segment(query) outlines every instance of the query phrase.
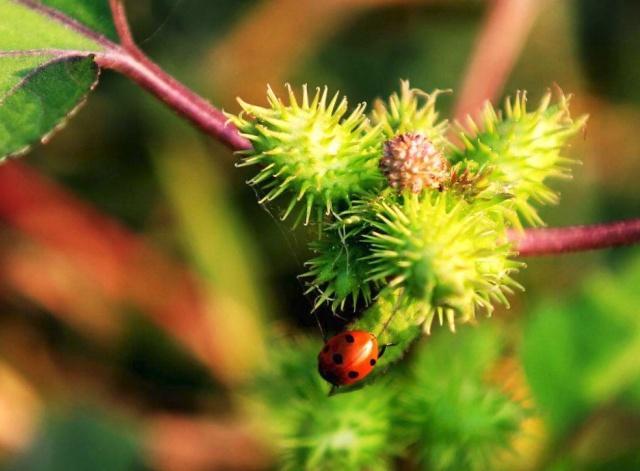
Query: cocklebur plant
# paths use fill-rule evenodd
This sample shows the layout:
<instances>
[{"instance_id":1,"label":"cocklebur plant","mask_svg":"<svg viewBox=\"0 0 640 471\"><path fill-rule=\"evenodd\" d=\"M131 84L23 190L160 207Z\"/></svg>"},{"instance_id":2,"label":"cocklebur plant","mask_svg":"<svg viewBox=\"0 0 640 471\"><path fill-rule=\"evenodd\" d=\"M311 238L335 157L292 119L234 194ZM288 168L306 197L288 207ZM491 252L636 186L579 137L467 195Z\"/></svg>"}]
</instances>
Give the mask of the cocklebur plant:
<instances>
[{"instance_id":1,"label":"cocklebur plant","mask_svg":"<svg viewBox=\"0 0 640 471\"><path fill-rule=\"evenodd\" d=\"M408 358L363 390L327 398L326 387L314 371L316 347L276 349L269 365L291 365L270 376L258 393L278 414L289 468L368 469L382 467L394 457L396 447L410 447L407 452L429 469L496 469L484 462L517 426L517 411L499 392L485 396L486 378L479 379L495 356L481 354L478 330L449 335L445 331L414 350L410 344L432 320L471 321L477 308L488 309L486 299L501 298L517 267L510 266L516 247L524 256L608 247L640 241L640 220L583 227L529 231L511 248L503 231L520 226L521 222L540 223L535 206L558 199L547 185L550 176L567 176L561 147L583 124L570 118L563 96L553 105L544 101L538 111L525 111L523 95L507 106L504 116L487 107L485 123L467 125L456 140L451 126L436 115L437 92L426 95L403 84L401 93L377 104L368 121L362 108L351 127L329 107L331 101L303 104L295 114L284 103L278 112L245 113L242 137L218 109L161 70L134 43L121 0L82 0L0 0L5 33L0 39L4 99L0 105L0 158L21 154L39 141L45 142L68 121L96 85L101 71L113 70L129 78L214 139L236 151L247 150L260 141L248 154L261 169L263 181L253 181L267 201L288 196L281 215L319 227L313 242L317 255L309 264L308 288L338 313L355 310L360 314L354 324L399 344L383 357L387 364L409 352ZM575 332L594 332L584 328L583 316L571 316L578 325L563 323L569 313L551 312L537 323L538 332L528 342L548 403L573 409L585 399L565 394L567 390L590 396L594 387L616 392L629 378L628 362L636 348L621 350L621 368L606 368L607 383L567 381L567 374L579 369L570 363L566 370L554 367L560 387L557 392L546 387L549 365L560 366L567 356L566 347L547 357L552 345L567 345L548 333L566 326L565 339ZM462 243L475 232L457 229L460 214L468 221L494 222L479 246ZM416 225L403 212L415 207L417 212L440 220L436 231L428 220ZM576 366L584 365L584 348L593 342L589 335L575 345ZM401 216L391 229L384 218L388 207ZM388 276L372 275L373 267L395 269ZM398 387L402 397L391 397L390 381ZM403 406L403 422L397 421L397 402ZM594 327L612 324L604 314ZM397 378L405 368L411 370L407 380ZM444 247L452 259L437 258ZM310 117L324 117L310 128ZM619 329L610 337L619 343ZM598 365L612 365L598 356ZM483 79L469 73L470 82ZM405 144L409 159L401 158ZM498 92L498 82L488 94ZM293 115L300 126L291 126Z\"/></svg>"},{"instance_id":2,"label":"cocklebur plant","mask_svg":"<svg viewBox=\"0 0 640 471\"><path fill-rule=\"evenodd\" d=\"M507 238L508 229L521 230L524 224L542 224L534 206L557 202L557 194L548 186L551 179L569 177L571 160L563 155L568 140L583 128L587 117L570 118L568 97L558 90L554 103L551 92L546 93L537 107L528 111L526 94L518 92L513 100L507 99L503 113L486 104L478 124L469 117L465 126L440 119L436 109L439 91L429 94L412 88L402 81L400 94L393 94L387 102L378 101L369 117L361 103L348 115L346 98L339 102L337 93L329 101L327 89L318 89L312 99L304 86L300 103L289 86L287 104L269 88L267 109L240 102L244 112L229 118L254 147L241 152L243 159L239 166L258 165L258 173L248 182L256 188L265 203L281 196L284 201L282 219L286 219L299 202L303 209L294 221L320 227L310 244L314 255L307 263L308 271L301 276L308 284L308 293L316 295L315 307L327 302L336 314L345 317L362 308L351 324L353 328L367 330L379 337L379 342L400 345L395 354L384 357L383 364L399 358L421 331L429 333L435 320L455 330L456 323L472 322L480 311L491 315L495 304L508 305L507 295L522 287L512 278L523 265L514 258L518 255Z\"/></svg>"}]
</instances>

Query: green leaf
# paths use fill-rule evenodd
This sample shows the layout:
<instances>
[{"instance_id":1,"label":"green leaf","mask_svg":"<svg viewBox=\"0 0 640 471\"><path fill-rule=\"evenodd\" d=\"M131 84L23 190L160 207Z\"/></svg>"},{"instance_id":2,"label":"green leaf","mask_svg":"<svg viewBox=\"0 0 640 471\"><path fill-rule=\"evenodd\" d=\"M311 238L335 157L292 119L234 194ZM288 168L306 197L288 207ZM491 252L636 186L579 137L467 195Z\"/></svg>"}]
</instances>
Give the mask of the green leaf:
<instances>
[{"instance_id":1,"label":"green leaf","mask_svg":"<svg viewBox=\"0 0 640 471\"><path fill-rule=\"evenodd\" d=\"M25 152L36 142L45 141L66 123L67 118L77 110L97 82L99 72L92 59L92 54L102 52L113 44L107 39L116 37L106 0L44 0L40 2L32 0L0 0L0 115L0 158L17 155Z\"/></svg>"},{"instance_id":2,"label":"green leaf","mask_svg":"<svg viewBox=\"0 0 640 471\"><path fill-rule=\"evenodd\" d=\"M113 24L108 2L108 0L41 0L42 4L55 9L65 14L90 28L90 29L106 36L110 39L116 41L118 38Z\"/></svg>"},{"instance_id":3,"label":"green leaf","mask_svg":"<svg viewBox=\"0 0 640 471\"><path fill-rule=\"evenodd\" d=\"M82 103L89 91L96 85L98 77L98 69L91 58L73 58L53 59L30 71L14 86L0 96L0 156L15 155L25 152L30 145L40 140L45 141L66 123L66 119L74 113ZM1 77L0 82L10 82L11 78Z\"/></svg>"},{"instance_id":4,"label":"green leaf","mask_svg":"<svg viewBox=\"0 0 640 471\"><path fill-rule=\"evenodd\" d=\"M2 21L0 25L0 53L10 51L31 51L40 49L59 50L92 51L99 51L104 49L106 40L100 36L102 29L95 32L88 28L101 25L104 13L99 12L103 9L97 7L90 10L91 5L105 2L78 0L48 0L43 3L53 6L60 6L60 11L45 9L43 5L32 1L22 0L0 0L0 17ZM71 12L70 16L61 15L60 12ZM87 27L83 26L82 21L86 21Z\"/></svg>"}]
</instances>

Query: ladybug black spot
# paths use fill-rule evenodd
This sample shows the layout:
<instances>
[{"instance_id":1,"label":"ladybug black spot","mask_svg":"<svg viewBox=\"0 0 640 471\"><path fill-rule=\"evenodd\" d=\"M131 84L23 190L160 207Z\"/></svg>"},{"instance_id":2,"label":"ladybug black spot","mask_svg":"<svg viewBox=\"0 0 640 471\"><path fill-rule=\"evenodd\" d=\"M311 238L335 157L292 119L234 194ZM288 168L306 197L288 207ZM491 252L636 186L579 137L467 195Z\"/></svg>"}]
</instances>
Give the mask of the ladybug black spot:
<instances>
[{"instance_id":1,"label":"ladybug black spot","mask_svg":"<svg viewBox=\"0 0 640 471\"><path fill-rule=\"evenodd\" d=\"M351 334L347 334L346 336L345 334L345 340L349 343L354 343L355 339L354 338Z\"/></svg>"},{"instance_id":2,"label":"ladybug black spot","mask_svg":"<svg viewBox=\"0 0 640 471\"><path fill-rule=\"evenodd\" d=\"M372 358L370 361L370 365L373 366L376 364L376 360Z\"/></svg>"},{"instance_id":3,"label":"ladybug black spot","mask_svg":"<svg viewBox=\"0 0 640 471\"><path fill-rule=\"evenodd\" d=\"M343 358L341 354L337 354L337 353L333 355L333 362L338 365L343 363Z\"/></svg>"},{"instance_id":4,"label":"ladybug black spot","mask_svg":"<svg viewBox=\"0 0 640 471\"><path fill-rule=\"evenodd\" d=\"M353 379L358 377L359 375L359 373L355 371L351 371L348 373L348 377Z\"/></svg>"}]
</instances>

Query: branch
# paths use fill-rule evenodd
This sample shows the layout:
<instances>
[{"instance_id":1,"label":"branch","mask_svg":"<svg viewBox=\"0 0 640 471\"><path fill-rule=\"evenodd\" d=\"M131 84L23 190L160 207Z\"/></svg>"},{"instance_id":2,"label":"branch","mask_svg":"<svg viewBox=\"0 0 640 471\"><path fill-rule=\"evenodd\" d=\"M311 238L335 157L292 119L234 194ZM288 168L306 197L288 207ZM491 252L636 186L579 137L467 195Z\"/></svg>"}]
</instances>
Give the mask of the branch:
<instances>
[{"instance_id":1,"label":"branch","mask_svg":"<svg viewBox=\"0 0 640 471\"><path fill-rule=\"evenodd\" d=\"M137 53L140 51L136 44L131 32L124 5L123 0L109 0L109 4L111 10L115 28L123 48L132 53Z\"/></svg>"},{"instance_id":2,"label":"branch","mask_svg":"<svg viewBox=\"0 0 640 471\"><path fill-rule=\"evenodd\" d=\"M124 5L123 0L109 0L110 7L115 27L121 44L117 45L108 41L104 52L95 53L95 61L100 67L114 70L128 77L144 89L159 99L178 114L190 121L203 131L225 144L233 150L243 150L252 147L248 140L239 135L236 128L229 122L224 114L218 109L165 72L138 48L131 32Z\"/></svg>"},{"instance_id":3,"label":"branch","mask_svg":"<svg viewBox=\"0 0 640 471\"><path fill-rule=\"evenodd\" d=\"M509 232L509 238L515 245L520 255L525 257L532 256L548 255L600 249L634 244L640 242L640 218L602 224L588 225L559 228L549 228L529 229L523 232L513 231Z\"/></svg>"},{"instance_id":4,"label":"branch","mask_svg":"<svg viewBox=\"0 0 640 471\"><path fill-rule=\"evenodd\" d=\"M204 132L210 135L234 150L243 150L251 147L250 142L239 134L234 125L230 123L224 114L207 101L173 78L161 69L148 58L143 59L122 48L113 48L95 55L95 61L101 67L114 70L128 77L144 89L155 96L178 114L190 121Z\"/></svg>"}]
</instances>

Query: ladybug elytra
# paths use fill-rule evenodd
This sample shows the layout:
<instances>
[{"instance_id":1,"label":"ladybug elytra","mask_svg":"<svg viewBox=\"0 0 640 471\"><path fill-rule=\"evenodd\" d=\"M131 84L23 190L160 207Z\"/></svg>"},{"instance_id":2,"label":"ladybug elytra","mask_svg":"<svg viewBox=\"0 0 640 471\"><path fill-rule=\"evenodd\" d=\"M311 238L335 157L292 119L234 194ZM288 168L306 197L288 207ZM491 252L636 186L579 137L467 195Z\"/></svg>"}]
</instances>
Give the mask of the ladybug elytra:
<instances>
[{"instance_id":1,"label":"ladybug elytra","mask_svg":"<svg viewBox=\"0 0 640 471\"><path fill-rule=\"evenodd\" d=\"M327 381L335 386L344 386L353 384L361 380L370 374L377 362L384 352L386 344L379 350L377 338L374 334L364 331L345 331L329 339L325 344L318 356L318 369L321 376Z\"/></svg>"}]
</instances>

